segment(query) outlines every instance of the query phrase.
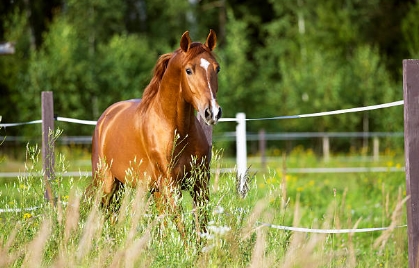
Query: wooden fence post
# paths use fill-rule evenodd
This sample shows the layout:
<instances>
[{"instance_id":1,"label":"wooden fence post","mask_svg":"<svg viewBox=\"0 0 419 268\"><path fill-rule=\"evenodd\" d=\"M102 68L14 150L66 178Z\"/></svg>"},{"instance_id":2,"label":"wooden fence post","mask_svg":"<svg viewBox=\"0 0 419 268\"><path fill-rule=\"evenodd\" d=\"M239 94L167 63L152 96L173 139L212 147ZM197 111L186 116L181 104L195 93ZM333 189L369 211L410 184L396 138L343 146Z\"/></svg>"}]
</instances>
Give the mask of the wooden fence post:
<instances>
[{"instance_id":1,"label":"wooden fence post","mask_svg":"<svg viewBox=\"0 0 419 268\"><path fill-rule=\"evenodd\" d=\"M409 268L419 268L418 262L419 224L419 166L417 162L419 158L419 136L418 138L419 128L419 60L403 60L403 78L404 112L404 129L405 151L406 190L406 195L411 197L406 201L407 210L408 252Z\"/></svg>"},{"instance_id":2,"label":"wooden fence post","mask_svg":"<svg viewBox=\"0 0 419 268\"><path fill-rule=\"evenodd\" d=\"M330 144L329 137L327 134L322 137L322 138L323 158L325 162L329 162L330 158Z\"/></svg>"},{"instance_id":3,"label":"wooden fence post","mask_svg":"<svg viewBox=\"0 0 419 268\"><path fill-rule=\"evenodd\" d=\"M54 115L53 96L53 92L49 91L44 91L41 96L42 102L42 151L43 169L44 175L45 197L49 202L54 203L54 198L52 189L50 181L55 178L54 169L55 162L54 149L54 132Z\"/></svg>"},{"instance_id":4,"label":"wooden fence post","mask_svg":"<svg viewBox=\"0 0 419 268\"><path fill-rule=\"evenodd\" d=\"M266 133L264 129L261 129L259 132L259 150L261 158L261 168L265 171L267 167L266 154Z\"/></svg>"},{"instance_id":5,"label":"wooden fence post","mask_svg":"<svg viewBox=\"0 0 419 268\"><path fill-rule=\"evenodd\" d=\"M373 160L376 162L380 161L379 160L379 138L376 136L374 136L373 139Z\"/></svg>"}]
</instances>

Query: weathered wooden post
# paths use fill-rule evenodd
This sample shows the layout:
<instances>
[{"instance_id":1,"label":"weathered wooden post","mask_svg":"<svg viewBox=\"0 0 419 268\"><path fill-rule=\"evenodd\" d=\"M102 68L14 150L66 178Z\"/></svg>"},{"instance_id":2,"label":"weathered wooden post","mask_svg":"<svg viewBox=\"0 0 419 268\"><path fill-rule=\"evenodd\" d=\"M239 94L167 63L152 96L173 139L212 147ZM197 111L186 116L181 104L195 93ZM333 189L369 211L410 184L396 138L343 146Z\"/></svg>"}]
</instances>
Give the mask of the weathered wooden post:
<instances>
[{"instance_id":1,"label":"weathered wooden post","mask_svg":"<svg viewBox=\"0 0 419 268\"><path fill-rule=\"evenodd\" d=\"M323 156L323 158L325 162L329 162L330 160L330 146L329 137L326 133L322 138Z\"/></svg>"},{"instance_id":2,"label":"weathered wooden post","mask_svg":"<svg viewBox=\"0 0 419 268\"><path fill-rule=\"evenodd\" d=\"M406 189L406 195L411 197L406 202L407 209L408 241L408 252L409 268L419 268L418 260L419 226L419 167L418 163L419 155L419 60L403 60L403 82L404 104L404 128L405 150Z\"/></svg>"},{"instance_id":3,"label":"weathered wooden post","mask_svg":"<svg viewBox=\"0 0 419 268\"><path fill-rule=\"evenodd\" d=\"M266 156L266 133L264 129L261 129L258 134L259 138L259 150L261 158L261 168L265 171L267 167Z\"/></svg>"},{"instance_id":4,"label":"weathered wooden post","mask_svg":"<svg viewBox=\"0 0 419 268\"><path fill-rule=\"evenodd\" d=\"M373 139L373 160L376 162L380 161L379 160L379 138L376 136L374 136Z\"/></svg>"},{"instance_id":5,"label":"weathered wooden post","mask_svg":"<svg viewBox=\"0 0 419 268\"><path fill-rule=\"evenodd\" d=\"M43 167L44 177L45 193L45 197L49 202L54 203L54 198L53 193L50 181L55 178L54 169L55 162L54 149L54 115L53 96L53 92L49 91L44 91L41 96L42 102L42 151Z\"/></svg>"}]
</instances>

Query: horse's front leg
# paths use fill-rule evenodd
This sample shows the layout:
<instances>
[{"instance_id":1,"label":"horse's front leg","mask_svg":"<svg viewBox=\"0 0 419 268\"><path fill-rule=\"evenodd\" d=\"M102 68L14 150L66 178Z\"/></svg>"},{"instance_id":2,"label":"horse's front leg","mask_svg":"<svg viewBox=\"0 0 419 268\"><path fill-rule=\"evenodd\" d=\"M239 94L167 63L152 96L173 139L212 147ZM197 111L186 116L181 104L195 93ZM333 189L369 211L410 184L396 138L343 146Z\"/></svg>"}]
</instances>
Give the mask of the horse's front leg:
<instances>
[{"instance_id":1,"label":"horse's front leg","mask_svg":"<svg viewBox=\"0 0 419 268\"><path fill-rule=\"evenodd\" d=\"M168 216L172 218L182 238L185 238L185 228L182 219L182 207L180 201L182 196L181 191L176 188L170 186L166 186L165 188L153 193L153 196L155 200L157 209L158 209L160 215L165 218ZM166 224L163 218L163 226L167 225Z\"/></svg>"}]
</instances>

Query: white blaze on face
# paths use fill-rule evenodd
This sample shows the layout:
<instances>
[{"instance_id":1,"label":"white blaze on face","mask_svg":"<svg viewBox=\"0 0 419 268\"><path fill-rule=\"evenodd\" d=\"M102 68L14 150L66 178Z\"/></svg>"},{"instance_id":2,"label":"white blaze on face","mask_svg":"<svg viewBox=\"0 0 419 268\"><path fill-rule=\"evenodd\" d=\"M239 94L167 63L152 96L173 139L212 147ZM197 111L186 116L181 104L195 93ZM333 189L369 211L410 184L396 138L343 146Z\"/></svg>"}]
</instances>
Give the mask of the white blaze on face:
<instances>
[{"instance_id":1,"label":"white blaze on face","mask_svg":"<svg viewBox=\"0 0 419 268\"><path fill-rule=\"evenodd\" d=\"M201 59L200 63L201 62L200 66L205 69L207 78L208 87L210 91L211 97L211 108L214 119L218 113L218 110L216 104L216 100L214 97L210 83L208 73L208 68L210 64L206 59L202 58Z\"/></svg>"}]
</instances>

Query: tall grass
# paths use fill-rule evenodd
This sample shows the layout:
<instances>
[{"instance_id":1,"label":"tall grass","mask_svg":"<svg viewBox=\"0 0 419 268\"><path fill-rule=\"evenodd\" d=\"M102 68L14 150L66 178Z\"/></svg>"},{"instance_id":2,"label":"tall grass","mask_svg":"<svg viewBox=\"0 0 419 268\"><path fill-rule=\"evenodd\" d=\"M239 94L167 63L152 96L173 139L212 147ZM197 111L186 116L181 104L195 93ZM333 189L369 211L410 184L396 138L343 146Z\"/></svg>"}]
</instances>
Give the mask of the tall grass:
<instances>
[{"instance_id":1,"label":"tall grass","mask_svg":"<svg viewBox=\"0 0 419 268\"><path fill-rule=\"evenodd\" d=\"M119 194L120 206L118 214L114 215L101 208L94 199L86 200L81 196L90 178L79 178L65 179L58 176L52 185L57 201L54 207L45 201L38 161L39 151L36 147L28 150L27 170L29 174L0 191L0 208L30 208L34 209L0 214L0 267L407 267L407 230L398 226L406 223L404 207L405 198L403 176L397 173L379 173L351 175L307 175L291 176L284 173L281 167L262 174L255 174L248 183L249 191L244 199L236 193L236 176L229 173L216 173L211 189L211 200L208 208L210 219L207 233L201 235L201 243L196 242L194 220L190 197L185 193L182 202L185 208L182 215L187 233L186 239L182 239L169 215L158 215L151 196L143 189L124 188ZM359 228L389 226L388 230L381 232L341 234L313 234L278 230L267 227L266 223L281 225L326 229ZM68 167L64 156L59 156L57 166L64 173ZM222 166L222 157L215 157L215 166ZM15 192L15 195L4 195L5 191ZM299 152L300 158L305 156Z\"/></svg>"}]
</instances>

